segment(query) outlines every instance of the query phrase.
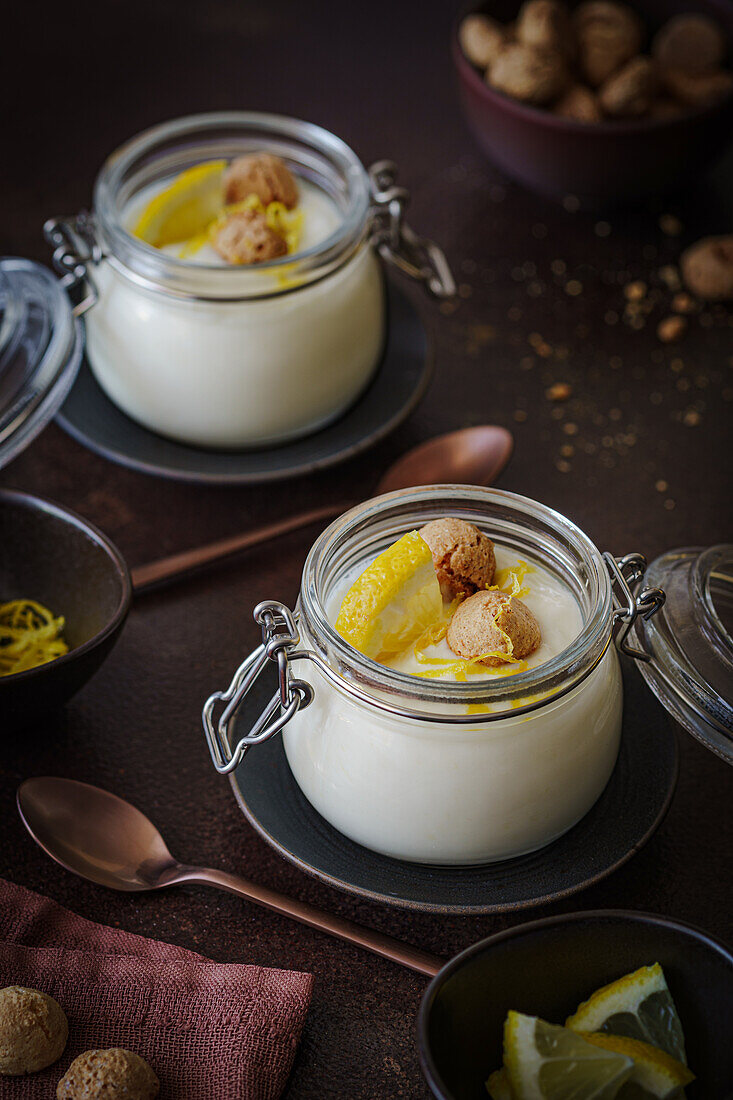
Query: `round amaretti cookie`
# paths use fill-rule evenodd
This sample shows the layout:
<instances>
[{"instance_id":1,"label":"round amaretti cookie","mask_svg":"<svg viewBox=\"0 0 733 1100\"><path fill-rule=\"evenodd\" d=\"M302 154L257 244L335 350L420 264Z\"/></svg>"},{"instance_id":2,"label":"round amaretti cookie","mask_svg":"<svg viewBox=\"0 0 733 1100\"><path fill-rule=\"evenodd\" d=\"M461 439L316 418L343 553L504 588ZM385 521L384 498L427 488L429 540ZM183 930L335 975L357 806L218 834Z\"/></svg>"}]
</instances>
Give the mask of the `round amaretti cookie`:
<instances>
[{"instance_id":1,"label":"round amaretti cookie","mask_svg":"<svg viewBox=\"0 0 733 1100\"><path fill-rule=\"evenodd\" d=\"M470 522L448 517L429 522L420 529L419 533L431 550L443 597L450 601L458 595L469 595L492 584L496 565L493 541Z\"/></svg>"},{"instance_id":2,"label":"round amaretti cookie","mask_svg":"<svg viewBox=\"0 0 733 1100\"><path fill-rule=\"evenodd\" d=\"M0 1075L15 1076L33 1073L45 1068L59 1059L65 1048L68 1036L68 1024L66 1016L59 1004L50 996L35 989L18 986L10 986L0 990Z\"/></svg>"},{"instance_id":3,"label":"round amaretti cookie","mask_svg":"<svg viewBox=\"0 0 733 1100\"><path fill-rule=\"evenodd\" d=\"M134 1052L118 1047L104 1050L89 1050L78 1056L71 1064L63 1078L59 1081L56 1092L57 1100L153 1100L158 1094L160 1086L159 1080L147 1062Z\"/></svg>"},{"instance_id":4,"label":"round amaretti cookie","mask_svg":"<svg viewBox=\"0 0 733 1100\"><path fill-rule=\"evenodd\" d=\"M535 616L521 600L496 590L476 592L459 605L451 619L447 633L447 641L451 650L459 656L468 659L484 657L483 664L495 667L506 663L506 658L487 654L504 653L518 659L528 656L537 649L541 642L541 631ZM512 641L511 653L507 637Z\"/></svg>"}]
</instances>

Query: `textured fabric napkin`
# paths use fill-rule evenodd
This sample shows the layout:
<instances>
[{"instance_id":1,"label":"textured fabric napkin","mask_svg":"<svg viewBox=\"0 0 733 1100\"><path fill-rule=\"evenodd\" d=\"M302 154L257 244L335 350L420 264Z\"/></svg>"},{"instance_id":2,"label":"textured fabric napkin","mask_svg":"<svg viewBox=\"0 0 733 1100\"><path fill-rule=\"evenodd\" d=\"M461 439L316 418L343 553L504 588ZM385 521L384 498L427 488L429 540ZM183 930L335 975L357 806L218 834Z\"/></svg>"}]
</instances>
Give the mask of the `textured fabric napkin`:
<instances>
[{"instance_id":1,"label":"textured fabric napkin","mask_svg":"<svg viewBox=\"0 0 733 1100\"><path fill-rule=\"evenodd\" d=\"M160 1100L274 1100L281 1095L290 1071L311 996L312 975L239 964L218 964L185 949L93 923L28 890L0 879L0 988L14 984L41 989L59 1001L69 1020L69 1042L61 1060L44 1071L27 1077L0 1077L0 1096L23 1100L54 1098L55 1086L74 1057L86 1049L119 1046L135 1051L148 1060L161 1081Z\"/></svg>"}]
</instances>

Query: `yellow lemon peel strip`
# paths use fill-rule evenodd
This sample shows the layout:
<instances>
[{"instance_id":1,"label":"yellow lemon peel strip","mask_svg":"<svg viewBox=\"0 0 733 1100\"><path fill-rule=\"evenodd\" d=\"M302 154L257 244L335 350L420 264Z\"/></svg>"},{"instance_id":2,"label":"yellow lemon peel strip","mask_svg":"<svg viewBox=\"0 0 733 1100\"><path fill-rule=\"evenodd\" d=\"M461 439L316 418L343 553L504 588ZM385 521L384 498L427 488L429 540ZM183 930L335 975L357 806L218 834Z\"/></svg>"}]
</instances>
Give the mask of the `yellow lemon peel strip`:
<instances>
[{"instance_id":1,"label":"yellow lemon peel strip","mask_svg":"<svg viewBox=\"0 0 733 1100\"><path fill-rule=\"evenodd\" d=\"M46 663L68 652L69 647L61 635L65 625L64 617L56 617L43 605L31 600L21 599L11 601L0 605L0 676L12 675Z\"/></svg>"}]
</instances>

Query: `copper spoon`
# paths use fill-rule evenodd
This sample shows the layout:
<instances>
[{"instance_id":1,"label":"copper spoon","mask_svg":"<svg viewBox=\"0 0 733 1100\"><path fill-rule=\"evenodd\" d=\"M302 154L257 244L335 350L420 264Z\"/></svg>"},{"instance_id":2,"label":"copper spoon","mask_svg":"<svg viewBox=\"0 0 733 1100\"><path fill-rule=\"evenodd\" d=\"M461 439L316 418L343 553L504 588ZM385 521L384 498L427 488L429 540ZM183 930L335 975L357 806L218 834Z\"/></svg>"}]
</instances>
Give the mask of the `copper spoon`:
<instances>
[{"instance_id":1,"label":"copper spoon","mask_svg":"<svg viewBox=\"0 0 733 1100\"><path fill-rule=\"evenodd\" d=\"M394 462L379 481L374 496L419 485L440 484L466 484L489 485L498 477L510 458L513 447L513 437L507 429L497 426L486 425L462 429L435 438L413 448ZM136 593L183 576L209 564L309 525L338 515L354 504L341 502L301 513L258 528L162 558L132 569L131 576Z\"/></svg>"},{"instance_id":2,"label":"copper spoon","mask_svg":"<svg viewBox=\"0 0 733 1100\"><path fill-rule=\"evenodd\" d=\"M443 966L444 961L409 945L340 917L322 912L306 904L227 872L181 864L171 855L160 833L148 818L128 802L100 788L66 778L39 777L26 780L18 789L17 802L21 818L31 836L49 856L68 870L99 885L125 892L147 891L183 883L204 884L220 888L431 977Z\"/></svg>"}]
</instances>

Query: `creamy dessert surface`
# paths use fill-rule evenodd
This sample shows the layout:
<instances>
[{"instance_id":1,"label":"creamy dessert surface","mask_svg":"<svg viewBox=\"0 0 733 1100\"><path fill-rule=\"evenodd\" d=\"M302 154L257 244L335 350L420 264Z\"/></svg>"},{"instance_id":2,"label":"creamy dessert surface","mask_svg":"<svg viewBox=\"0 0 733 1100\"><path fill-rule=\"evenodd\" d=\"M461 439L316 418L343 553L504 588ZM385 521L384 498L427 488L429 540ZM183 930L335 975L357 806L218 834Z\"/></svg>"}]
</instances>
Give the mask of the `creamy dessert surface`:
<instances>
[{"instance_id":1,"label":"creamy dessert surface","mask_svg":"<svg viewBox=\"0 0 733 1100\"><path fill-rule=\"evenodd\" d=\"M336 230L342 221L342 217L333 199L320 187L308 180L297 177L299 197L295 211L300 213L298 246L292 257L320 244ZM226 267L231 266L207 241L198 247L188 248L185 242L175 242L162 247L160 251L175 258L194 264ZM174 182L176 177L171 176L145 188L131 201L125 212L123 222L131 233L145 207Z\"/></svg>"},{"instance_id":2,"label":"creamy dessert surface","mask_svg":"<svg viewBox=\"0 0 733 1100\"><path fill-rule=\"evenodd\" d=\"M522 574L521 562L530 567L520 581L522 601L535 616L541 628L541 643L534 652L515 664L508 663L494 667L478 664L473 665L466 671L469 679L494 679L544 664L569 646L582 630L583 621L580 608L570 588L556 576L532 558L521 559L516 551L495 543L496 571L494 582L507 583L507 571L516 569L518 578ZM413 645L386 665L400 672L424 677L426 672L433 678L455 681L465 678L460 671L466 663L450 649L444 636L437 644L425 646L416 653ZM327 611L330 623L335 624L343 598L364 567L361 563L343 578L329 599ZM444 611L449 614L450 604L444 601Z\"/></svg>"}]
</instances>

